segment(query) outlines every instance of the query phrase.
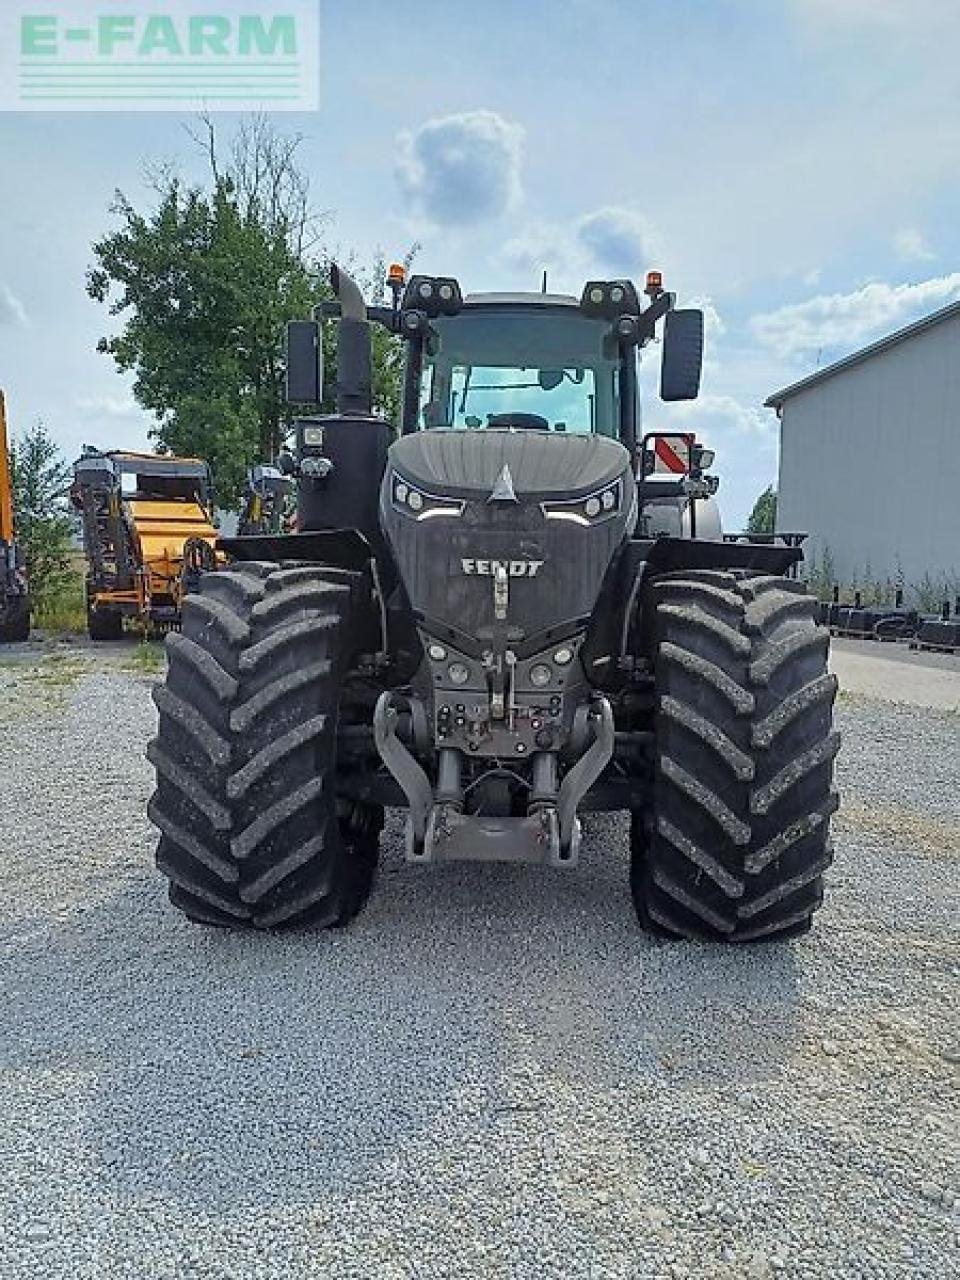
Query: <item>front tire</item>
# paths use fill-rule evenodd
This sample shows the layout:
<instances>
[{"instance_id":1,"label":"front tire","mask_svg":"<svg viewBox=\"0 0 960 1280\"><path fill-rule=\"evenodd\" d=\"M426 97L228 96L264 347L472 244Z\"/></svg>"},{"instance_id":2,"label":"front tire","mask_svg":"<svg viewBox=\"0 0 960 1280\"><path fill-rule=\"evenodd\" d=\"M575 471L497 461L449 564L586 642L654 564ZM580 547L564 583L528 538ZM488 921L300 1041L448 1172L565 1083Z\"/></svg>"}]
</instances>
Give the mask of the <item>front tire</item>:
<instances>
[{"instance_id":1,"label":"front tire","mask_svg":"<svg viewBox=\"0 0 960 1280\"><path fill-rule=\"evenodd\" d=\"M633 818L631 883L640 922L662 936L738 941L790 936L807 930L823 896L823 874L832 859L828 820L838 805L831 777L840 739L831 726L837 681L826 669L828 635L814 624L815 603L795 580L710 571L689 571L659 578L653 588L656 707L656 766L652 809Z\"/></svg>"},{"instance_id":2,"label":"front tire","mask_svg":"<svg viewBox=\"0 0 960 1280\"><path fill-rule=\"evenodd\" d=\"M160 731L146 752L157 770L157 785L148 814L161 831L156 864L170 881L170 900L192 920L215 925L272 929L306 925L325 927L345 924L362 908L372 888L383 810L339 800L336 794L336 748L341 680L350 658L351 588L315 567L283 567L270 563L243 563L202 576L198 592L184 599L181 631L167 636L168 676L155 692Z\"/></svg>"},{"instance_id":3,"label":"front tire","mask_svg":"<svg viewBox=\"0 0 960 1280\"><path fill-rule=\"evenodd\" d=\"M97 642L119 641L123 636L123 620L122 615L118 609L106 607L96 608L88 597L87 608L87 617L88 633L91 640Z\"/></svg>"}]
</instances>

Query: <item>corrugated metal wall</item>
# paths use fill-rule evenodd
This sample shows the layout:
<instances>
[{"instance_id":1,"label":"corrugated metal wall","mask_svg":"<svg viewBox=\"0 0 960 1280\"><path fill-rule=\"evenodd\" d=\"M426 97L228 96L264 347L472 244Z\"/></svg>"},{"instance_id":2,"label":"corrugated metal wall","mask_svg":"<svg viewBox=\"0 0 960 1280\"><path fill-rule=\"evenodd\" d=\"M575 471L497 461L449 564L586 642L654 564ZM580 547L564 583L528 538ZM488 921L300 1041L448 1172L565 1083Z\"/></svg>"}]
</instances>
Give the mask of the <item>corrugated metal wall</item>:
<instances>
[{"instance_id":1,"label":"corrugated metal wall","mask_svg":"<svg viewBox=\"0 0 960 1280\"><path fill-rule=\"evenodd\" d=\"M778 529L809 531L808 553L822 558L824 546L829 546L839 581L864 580L868 565L872 579L894 578L900 569L907 584L919 584L925 576L960 576L960 316L953 316L789 398L782 407Z\"/></svg>"}]
</instances>

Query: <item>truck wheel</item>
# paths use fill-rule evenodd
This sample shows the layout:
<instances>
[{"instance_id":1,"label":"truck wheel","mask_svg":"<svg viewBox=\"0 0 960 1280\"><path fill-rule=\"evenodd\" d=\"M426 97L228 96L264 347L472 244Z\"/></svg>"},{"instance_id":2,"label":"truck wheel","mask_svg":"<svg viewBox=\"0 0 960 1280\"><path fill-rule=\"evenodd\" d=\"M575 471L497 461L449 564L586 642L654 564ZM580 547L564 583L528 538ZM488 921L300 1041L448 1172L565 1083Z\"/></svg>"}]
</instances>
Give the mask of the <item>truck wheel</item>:
<instances>
[{"instance_id":1,"label":"truck wheel","mask_svg":"<svg viewBox=\"0 0 960 1280\"><path fill-rule=\"evenodd\" d=\"M28 640L30 635L30 609L29 598L25 595L12 598L9 602L6 614L0 624L0 640L7 642L23 642Z\"/></svg>"},{"instance_id":2,"label":"truck wheel","mask_svg":"<svg viewBox=\"0 0 960 1280\"><path fill-rule=\"evenodd\" d=\"M122 615L118 610L106 608L95 609L88 602L87 611L88 634L92 641L113 641L120 640L123 635L123 628Z\"/></svg>"},{"instance_id":3,"label":"truck wheel","mask_svg":"<svg viewBox=\"0 0 960 1280\"><path fill-rule=\"evenodd\" d=\"M730 572L689 571L657 579L652 592L656 694L656 764L652 807L632 822L632 890L640 922L661 935L737 942L806 932L822 899L822 877L833 856L827 827L838 801L832 785L833 763L840 741L831 724L837 679L826 671L828 635L814 623L815 604L798 581Z\"/></svg>"},{"instance_id":4,"label":"truck wheel","mask_svg":"<svg viewBox=\"0 0 960 1280\"><path fill-rule=\"evenodd\" d=\"M339 800L335 791L336 747L341 675L350 656L350 589L314 567L285 568L271 563L244 563L202 576L198 592L184 599L181 631L167 637L168 675L155 692L160 730L146 751L157 772L157 787L147 812L161 833L156 864L170 881L170 900L192 920L215 925L269 929L308 924L325 927L345 924L363 907L372 886L383 810Z\"/></svg>"}]
</instances>

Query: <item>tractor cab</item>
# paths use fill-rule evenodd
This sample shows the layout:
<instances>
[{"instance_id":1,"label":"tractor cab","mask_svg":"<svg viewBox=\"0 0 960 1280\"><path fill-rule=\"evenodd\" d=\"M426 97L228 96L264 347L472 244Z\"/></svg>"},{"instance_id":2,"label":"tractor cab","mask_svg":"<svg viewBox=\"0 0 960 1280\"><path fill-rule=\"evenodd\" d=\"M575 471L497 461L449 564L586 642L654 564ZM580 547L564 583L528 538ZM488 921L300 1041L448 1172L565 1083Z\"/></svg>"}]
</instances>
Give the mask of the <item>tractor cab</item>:
<instances>
[{"instance_id":1,"label":"tractor cab","mask_svg":"<svg viewBox=\"0 0 960 1280\"><path fill-rule=\"evenodd\" d=\"M320 405L325 393L320 325L328 317L339 320L335 397L338 413L298 419L295 463L299 484L299 526L302 531L356 527L377 547L385 533L383 504L371 500L369 476L388 474L387 452L440 493L458 477L443 468L468 463L481 486L506 472L513 483L519 467L531 498L575 493L586 484L617 481L634 506L634 479L642 479L644 450L639 431L637 357L661 327L661 398L670 401L694 399L699 391L704 322L700 310L676 309L674 295L664 290L659 273L649 272L643 294L629 281L588 281L580 296L540 293L463 294L455 278L415 275L407 283L400 268L391 268L392 306L367 306L351 278L334 266L331 280L339 301L320 304L315 321L293 322L288 329L288 400L295 405ZM370 323L383 326L404 341L403 395L398 442L392 429L372 413ZM631 531L643 516L642 503L629 522Z\"/></svg>"},{"instance_id":2,"label":"tractor cab","mask_svg":"<svg viewBox=\"0 0 960 1280\"><path fill-rule=\"evenodd\" d=\"M598 434L617 440L621 431L619 351L603 323L583 315L574 297L533 294L482 294L468 297L459 315L437 317L424 347L416 426L420 429L482 430L487 429L538 430L562 434Z\"/></svg>"}]
</instances>

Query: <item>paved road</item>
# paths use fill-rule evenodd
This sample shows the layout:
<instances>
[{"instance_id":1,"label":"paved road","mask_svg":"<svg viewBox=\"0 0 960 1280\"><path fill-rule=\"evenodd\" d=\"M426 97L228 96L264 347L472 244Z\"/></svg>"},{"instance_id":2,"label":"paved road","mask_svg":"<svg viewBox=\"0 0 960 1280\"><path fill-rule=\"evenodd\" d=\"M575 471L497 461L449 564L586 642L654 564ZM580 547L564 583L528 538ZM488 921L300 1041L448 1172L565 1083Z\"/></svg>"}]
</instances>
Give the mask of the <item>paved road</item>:
<instances>
[{"instance_id":1,"label":"paved road","mask_svg":"<svg viewBox=\"0 0 960 1280\"><path fill-rule=\"evenodd\" d=\"M831 668L837 674L842 688L847 694L874 698L889 702L950 711L960 711L960 656L912 650L902 645L834 638L831 643Z\"/></svg>"}]
</instances>

